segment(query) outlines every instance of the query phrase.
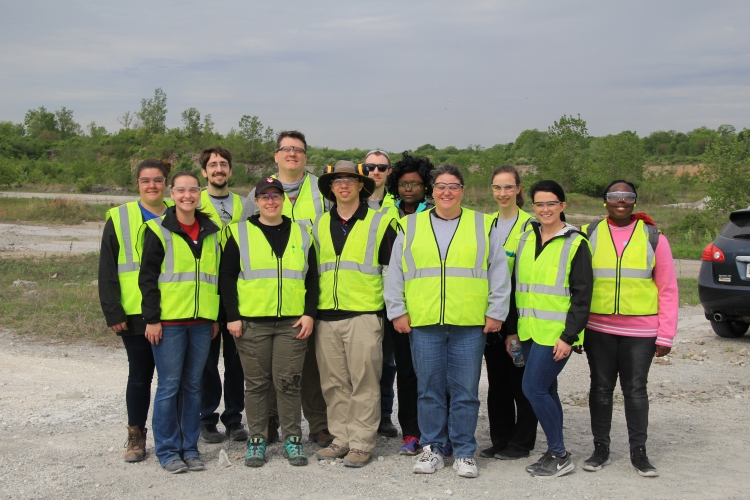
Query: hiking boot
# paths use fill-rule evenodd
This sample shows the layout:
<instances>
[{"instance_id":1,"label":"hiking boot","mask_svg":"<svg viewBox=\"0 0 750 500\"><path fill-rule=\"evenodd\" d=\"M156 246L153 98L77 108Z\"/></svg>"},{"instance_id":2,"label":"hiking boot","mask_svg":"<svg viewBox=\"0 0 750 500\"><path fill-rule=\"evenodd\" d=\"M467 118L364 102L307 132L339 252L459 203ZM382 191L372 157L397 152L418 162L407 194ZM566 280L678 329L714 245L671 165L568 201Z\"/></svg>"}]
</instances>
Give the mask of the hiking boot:
<instances>
[{"instance_id":1,"label":"hiking boot","mask_svg":"<svg viewBox=\"0 0 750 500\"><path fill-rule=\"evenodd\" d=\"M304 466L308 465L308 458L304 452L300 436L290 436L286 441L284 455L292 466Z\"/></svg>"},{"instance_id":2,"label":"hiking boot","mask_svg":"<svg viewBox=\"0 0 750 500\"><path fill-rule=\"evenodd\" d=\"M201 471L205 470L205 464L201 461L199 457L190 457L184 459L184 462L187 467L189 471Z\"/></svg>"},{"instance_id":3,"label":"hiking boot","mask_svg":"<svg viewBox=\"0 0 750 500\"><path fill-rule=\"evenodd\" d=\"M348 447L344 447L331 443L325 448L318 450L315 454L316 457L321 460L344 458L348 454L350 450Z\"/></svg>"},{"instance_id":4,"label":"hiking boot","mask_svg":"<svg viewBox=\"0 0 750 500\"><path fill-rule=\"evenodd\" d=\"M402 441L402 445L399 451L399 455L414 456L422 452L422 447L421 447L419 439L413 436L405 436Z\"/></svg>"},{"instance_id":5,"label":"hiking boot","mask_svg":"<svg viewBox=\"0 0 750 500\"><path fill-rule=\"evenodd\" d=\"M481 457L486 458L495 458L495 454L501 449L494 447L496 446L491 446L491 447L481 450L480 455Z\"/></svg>"},{"instance_id":6,"label":"hiking boot","mask_svg":"<svg viewBox=\"0 0 750 500\"><path fill-rule=\"evenodd\" d=\"M413 466L413 473L422 474L431 474L444 467L444 461L443 456L438 453L433 452L430 445L423 446L423 451Z\"/></svg>"},{"instance_id":7,"label":"hiking boot","mask_svg":"<svg viewBox=\"0 0 750 500\"><path fill-rule=\"evenodd\" d=\"M595 449L590 458L584 461L582 468L587 471L597 471L601 470L603 466L611 463L609 456L609 447L602 443L595 443Z\"/></svg>"},{"instance_id":8,"label":"hiking boot","mask_svg":"<svg viewBox=\"0 0 750 500\"><path fill-rule=\"evenodd\" d=\"M214 444L223 442L226 437L223 433L219 432L215 424L201 424L200 429L200 440L204 442Z\"/></svg>"},{"instance_id":9,"label":"hiking boot","mask_svg":"<svg viewBox=\"0 0 750 500\"><path fill-rule=\"evenodd\" d=\"M535 462L531 464L526 466L525 469L527 472L532 473L539 468L541 464L545 459L551 452L550 451L546 451L545 453L541 455L539 459Z\"/></svg>"},{"instance_id":10,"label":"hiking boot","mask_svg":"<svg viewBox=\"0 0 750 500\"><path fill-rule=\"evenodd\" d=\"M124 457L125 462L133 463L145 460L146 456L146 441L147 429L141 429L140 426L128 426L128 438L125 444L126 450Z\"/></svg>"},{"instance_id":11,"label":"hiking boot","mask_svg":"<svg viewBox=\"0 0 750 500\"><path fill-rule=\"evenodd\" d=\"M278 416L270 416L268 422L268 439L267 441L269 445L280 441L279 430L280 425Z\"/></svg>"},{"instance_id":12,"label":"hiking boot","mask_svg":"<svg viewBox=\"0 0 750 500\"><path fill-rule=\"evenodd\" d=\"M443 449L443 454L444 458L452 458L453 456L453 447L451 441L447 441Z\"/></svg>"},{"instance_id":13,"label":"hiking boot","mask_svg":"<svg viewBox=\"0 0 750 500\"><path fill-rule=\"evenodd\" d=\"M454 461L453 465L453 469L456 470L459 476L469 478L476 478L478 475L478 469L475 460L472 458L459 458Z\"/></svg>"},{"instance_id":14,"label":"hiking boot","mask_svg":"<svg viewBox=\"0 0 750 500\"><path fill-rule=\"evenodd\" d=\"M235 422L229 424L225 426L225 433L231 440L236 441L246 441L248 438L248 433L241 422Z\"/></svg>"},{"instance_id":15,"label":"hiking boot","mask_svg":"<svg viewBox=\"0 0 750 500\"><path fill-rule=\"evenodd\" d=\"M398 434L398 430L393 424L391 418L381 418L381 420L378 429L378 434L387 437L396 437Z\"/></svg>"},{"instance_id":16,"label":"hiking boot","mask_svg":"<svg viewBox=\"0 0 750 500\"><path fill-rule=\"evenodd\" d=\"M245 458L245 465L249 467L262 467L265 463L266 441L262 438L252 438L248 443L247 452Z\"/></svg>"},{"instance_id":17,"label":"hiking boot","mask_svg":"<svg viewBox=\"0 0 750 500\"><path fill-rule=\"evenodd\" d=\"M507 446L507 447L497 452L494 456L494 458L504 460L514 460L530 456L530 452L528 450L514 447L515 446Z\"/></svg>"},{"instance_id":18,"label":"hiking boot","mask_svg":"<svg viewBox=\"0 0 750 500\"><path fill-rule=\"evenodd\" d=\"M315 433L310 433L309 440L315 443L322 448L328 447L334 440L334 436L330 434L329 430L327 428Z\"/></svg>"},{"instance_id":19,"label":"hiking boot","mask_svg":"<svg viewBox=\"0 0 750 500\"><path fill-rule=\"evenodd\" d=\"M372 453L352 448L347 455L343 458L343 465L347 467L360 468L364 466L369 462L372 457Z\"/></svg>"},{"instance_id":20,"label":"hiking boot","mask_svg":"<svg viewBox=\"0 0 750 500\"><path fill-rule=\"evenodd\" d=\"M646 453L645 446L639 446L631 450L631 463L637 470L639 475L646 477L656 477L659 475L656 468L650 463Z\"/></svg>"},{"instance_id":21,"label":"hiking boot","mask_svg":"<svg viewBox=\"0 0 750 500\"><path fill-rule=\"evenodd\" d=\"M177 460L172 461L163 466L166 471L174 474L183 473L188 471L187 465L181 460L177 459Z\"/></svg>"},{"instance_id":22,"label":"hiking boot","mask_svg":"<svg viewBox=\"0 0 750 500\"><path fill-rule=\"evenodd\" d=\"M572 461L572 455L568 452L563 456L550 452L541 462L539 466L531 474L535 477L539 477L544 479L558 477L571 472L575 467Z\"/></svg>"}]
</instances>

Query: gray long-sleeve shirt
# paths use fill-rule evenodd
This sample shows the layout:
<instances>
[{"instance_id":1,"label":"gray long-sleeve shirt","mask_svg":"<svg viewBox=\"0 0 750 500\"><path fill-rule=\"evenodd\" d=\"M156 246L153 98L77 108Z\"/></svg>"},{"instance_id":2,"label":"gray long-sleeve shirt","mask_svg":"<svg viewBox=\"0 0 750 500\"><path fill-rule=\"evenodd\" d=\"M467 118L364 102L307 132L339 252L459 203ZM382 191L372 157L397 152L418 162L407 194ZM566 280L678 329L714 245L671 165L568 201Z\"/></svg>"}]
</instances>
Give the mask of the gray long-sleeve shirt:
<instances>
[{"instance_id":1,"label":"gray long-sleeve shirt","mask_svg":"<svg viewBox=\"0 0 750 500\"><path fill-rule=\"evenodd\" d=\"M490 233L488 278L489 288L488 307L485 315L497 320L504 321L508 315L511 291L511 284L507 260L500 233L493 228ZM394 243L388 272L384 279L384 297L388 318L392 320L407 313L405 297L405 284L403 275L402 254L404 234L400 232ZM444 260L450 242L457 228L459 219L447 220L441 219L433 211L431 214L433 227L441 256Z\"/></svg>"}]
</instances>

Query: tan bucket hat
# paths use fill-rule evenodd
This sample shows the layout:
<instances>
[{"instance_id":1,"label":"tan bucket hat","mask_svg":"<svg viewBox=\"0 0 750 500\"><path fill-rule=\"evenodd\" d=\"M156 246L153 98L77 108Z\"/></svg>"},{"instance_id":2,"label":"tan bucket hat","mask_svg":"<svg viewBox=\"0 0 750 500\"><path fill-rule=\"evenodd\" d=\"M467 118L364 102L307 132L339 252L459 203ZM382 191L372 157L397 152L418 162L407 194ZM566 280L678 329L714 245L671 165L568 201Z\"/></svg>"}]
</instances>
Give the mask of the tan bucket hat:
<instances>
[{"instance_id":1,"label":"tan bucket hat","mask_svg":"<svg viewBox=\"0 0 750 500\"><path fill-rule=\"evenodd\" d=\"M365 184L360 193L360 199L367 199L374 192L375 186L375 181L367 176L362 167L350 161L342 160L338 160L334 166L327 165L323 174L318 178L318 185L321 192L328 200L335 201L335 197L332 198L331 191L331 184L334 178L339 174L345 174L356 177Z\"/></svg>"}]
</instances>

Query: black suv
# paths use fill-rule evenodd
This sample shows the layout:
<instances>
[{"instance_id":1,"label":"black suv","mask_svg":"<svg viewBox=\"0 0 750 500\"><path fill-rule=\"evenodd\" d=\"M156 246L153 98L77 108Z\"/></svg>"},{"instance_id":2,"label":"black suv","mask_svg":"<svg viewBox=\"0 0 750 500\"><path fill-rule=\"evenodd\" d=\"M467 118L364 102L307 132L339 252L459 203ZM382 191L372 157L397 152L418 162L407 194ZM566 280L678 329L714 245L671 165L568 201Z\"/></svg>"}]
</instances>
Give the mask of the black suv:
<instances>
[{"instance_id":1,"label":"black suv","mask_svg":"<svg viewBox=\"0 0 750 500\"><path fill-rule=\"evenodd\" d=\"M700 301L715 333L722 337L735 338L744 335L750 326L750 208L731 212L729 221L714 242L704 248L698 282L698 289Z\"/></svg>"}]
</instances>

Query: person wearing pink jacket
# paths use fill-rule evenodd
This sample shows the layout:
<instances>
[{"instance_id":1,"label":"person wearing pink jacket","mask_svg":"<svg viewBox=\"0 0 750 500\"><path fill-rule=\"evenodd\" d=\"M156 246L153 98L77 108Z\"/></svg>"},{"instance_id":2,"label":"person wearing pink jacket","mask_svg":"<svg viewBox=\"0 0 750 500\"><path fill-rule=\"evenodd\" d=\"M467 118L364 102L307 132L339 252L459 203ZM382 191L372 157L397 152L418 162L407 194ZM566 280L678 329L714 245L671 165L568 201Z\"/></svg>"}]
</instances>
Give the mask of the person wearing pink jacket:
<instances>
[{"instance_id":1,"label":"person wearing pink jacket","mask_svg":"<svg viewBox=\"0 0 750 500\"><path fill-rule=\"evenodd\" d=\"M584 345L590 369L591 379L589 405L595 449L590 458L584 462L583 470L597 471L609 463L610 434L613 406L613 392L619 375L623 396L630 448L631 462L641 476L653 477L658 475L656 468L650 463L646 453L649 405L647 389L648 374L653 358L664 356L670 352L677 329L678 303L678 289L671 249L667 240L658 230L654 222L644 213L633 214L637 197L635 185L623 180L616 180L606 188L604 198L609 217L581 228L589 236L593 257L594 283L591 311L584 337Z\"/></svg>"}]
</instances>

